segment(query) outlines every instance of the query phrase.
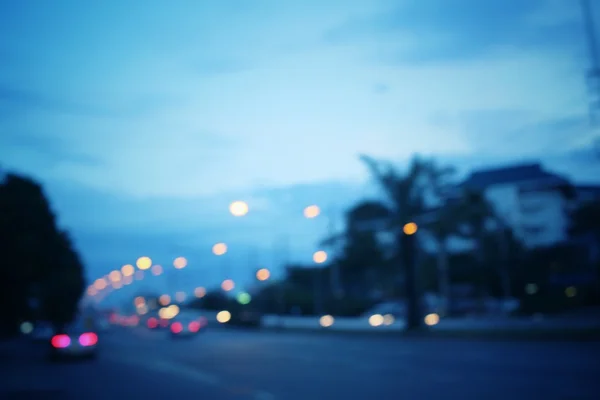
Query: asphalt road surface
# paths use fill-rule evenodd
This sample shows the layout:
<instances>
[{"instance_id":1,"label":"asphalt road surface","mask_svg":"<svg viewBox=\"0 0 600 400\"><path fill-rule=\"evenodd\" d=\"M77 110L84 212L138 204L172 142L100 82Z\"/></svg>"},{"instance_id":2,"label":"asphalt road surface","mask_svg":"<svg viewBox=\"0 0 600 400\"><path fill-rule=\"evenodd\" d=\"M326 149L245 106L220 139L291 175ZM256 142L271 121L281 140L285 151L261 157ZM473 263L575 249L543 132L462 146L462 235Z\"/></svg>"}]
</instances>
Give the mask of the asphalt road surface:
<instances>
[{"instance_id":1,"label":"asphalt road surface","mask_svg":"<svg viewBox=\"0 0 600 400\"><path fill-rule=\"evenodd\" d=\"M233 399L330 400L335 398L372 400L425 399L598 399L600 394L600 343L465 341L458 340L406 339L266 332L214 330L189 340L170 340L165 332L152 332L138 328L130 330L116 330L101 336L101 347L98 360L54 365L45 362L41 349L18 347L24 344L0 348L0 399L118 399L122 398L159 399Z\"/></svg>"}]
</instances>

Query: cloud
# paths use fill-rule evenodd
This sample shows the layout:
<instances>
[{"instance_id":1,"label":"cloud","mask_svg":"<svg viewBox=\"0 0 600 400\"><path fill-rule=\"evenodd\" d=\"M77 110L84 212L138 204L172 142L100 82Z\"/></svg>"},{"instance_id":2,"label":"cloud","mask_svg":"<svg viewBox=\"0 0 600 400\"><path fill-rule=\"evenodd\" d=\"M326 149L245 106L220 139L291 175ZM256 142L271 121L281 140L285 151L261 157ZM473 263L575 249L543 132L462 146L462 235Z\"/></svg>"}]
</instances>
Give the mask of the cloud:
<instances>
[{"instance_id":1,"label":"cloud","mask_svg":"<svg viewBox=\"0 0 600 400\"><path fill-rule=\"evenodd\" d=\"M366 17L350 19L345 23L330 30L324 37L325 43L340 44L363 42L376 42L384 45L376 47L377 58L381 61L392 63L432 63L461 60L469 60L488 55L502 49L517 48L524 51L542 51L546 49L564 49L571 47L581 53L581 30L578 9L568 2L545 0L507 0L501 1L455 0L451 2L443 0L408 0L390 8Z\"/></svg>"}]
</instances>

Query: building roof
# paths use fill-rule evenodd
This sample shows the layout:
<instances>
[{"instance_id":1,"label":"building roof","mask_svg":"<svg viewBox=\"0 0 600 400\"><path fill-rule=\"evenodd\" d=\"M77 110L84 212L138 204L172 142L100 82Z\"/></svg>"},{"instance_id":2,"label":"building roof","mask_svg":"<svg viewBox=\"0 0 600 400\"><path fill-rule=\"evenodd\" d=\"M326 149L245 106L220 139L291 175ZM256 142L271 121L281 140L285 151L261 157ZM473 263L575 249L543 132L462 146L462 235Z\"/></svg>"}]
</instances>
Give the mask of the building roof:
<instances>
[{"instance_id":1,"label":"building roof","mask_svg":"<svg viewBox=\"0 0 600 400\"><path fill-rule=\"evenodd\" d=\"M529 163L500 168L473 171L468 178L462 184L466 186L482 189L490 186L504 184L538 181L546 181L553 184L567 184L568 180L556 174L545 171L539 163Z\"/></svg>"}]
</instances>

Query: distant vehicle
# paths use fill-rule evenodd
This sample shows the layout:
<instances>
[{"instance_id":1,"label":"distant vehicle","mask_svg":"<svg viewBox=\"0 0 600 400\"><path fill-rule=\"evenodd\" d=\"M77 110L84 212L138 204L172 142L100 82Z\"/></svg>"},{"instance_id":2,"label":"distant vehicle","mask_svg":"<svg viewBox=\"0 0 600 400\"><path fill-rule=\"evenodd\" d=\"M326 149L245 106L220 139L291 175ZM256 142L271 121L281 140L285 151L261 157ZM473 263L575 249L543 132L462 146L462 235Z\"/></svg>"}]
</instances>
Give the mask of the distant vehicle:
<instances>
[{"instance_id":1,"label":"distant vehicle","mask_svg":"<svg viewBox=\"0 0 600 400\"><path fill-rule=\"evenodd\" d=\"M201 332L205 330L207 326L207 319L203 317L197 318L184 317L180 317L173 320L170 325L170 330L172 338L189 337L194 336Z\"/></svg>"},{"instance_id":2,"label":"distant vehicle","mask_svg":"<svg viewBox=\"0 0 600 400\"><path fill-rule=\"evenodd\" d=\"M80 318L66 327L62 332L58 332L50 338L50 356L51 360L57 360L65 358L86 358L91 359L95 358L97 354L98 336L93 321L88 318Z\"/></svg>"}]
</instances>

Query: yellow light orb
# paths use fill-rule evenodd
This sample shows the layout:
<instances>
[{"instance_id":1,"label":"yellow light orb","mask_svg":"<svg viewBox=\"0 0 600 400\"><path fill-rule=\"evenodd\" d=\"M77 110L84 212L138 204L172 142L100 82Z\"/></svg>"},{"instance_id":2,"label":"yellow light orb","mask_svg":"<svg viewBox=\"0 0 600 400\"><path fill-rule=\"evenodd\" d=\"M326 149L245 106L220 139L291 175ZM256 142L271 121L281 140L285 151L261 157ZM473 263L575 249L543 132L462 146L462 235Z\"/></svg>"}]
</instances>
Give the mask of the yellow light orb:
<instances>
[{"instance_id":1,"label":"yellow light orb","mask_svg":"<svg viewBox=\"0 0 600 400\"><path fill-rule=\"evenodd\" d=\"M325 315L320 318L319 322L322 327L329 327L333 325L334 324L334 320L333 316L329 315Z\"/></svg>"},{"instance_id":2,"label":"yellow light orb","mask_svg":"<svg viewBox=\"0 0 600 400\"><path fill-rule=\"evenodd\" d=\"M122 267L121 270L122 275L126 277L134 275L135 269L133 266L134 265L127 264Z\"/></svg>"},{"instance_id":3,"label":"yellow light orb","mask_svg":"<svg viewBox=\"0 0 600 400\"><path fill-rule=\"evenodd\" d=\"M403 228L403 232L407 235L412 235L416 233L418 229L418 227L416 223L412 222L405 224Z\"/></svg>"},{"instance_id":4,"label":"yellow light orb","mask_svg":"<svg viewBox=\"0 0 600 400\"><path fill-rule=\"evenodd\" d=\"M145 304L145 298L141 296L137 296L134 300L134 305L137 307Z\"/></svg>"},{"instance_id":5,"label":"yellow light orb","mask_svg":"<svg viewBox=\"0 0 600 400\"><path fill-rule=\"evenodd\" d=\"M229 209L230 213L234 216L239 217L243 216L247 214L249 210L249 208L246 202L242 201L235 201L230 204Z\"/></svg>"},{"instance_id":6,"label":"yellow light orb","mask_svg":"<svg viewBox=\"0 0 600 400\"><path fill-rule=\"evenodd\" d=\"M146 256L144 256L139 258L138 258L136 262L136 266L141 270L145 270L149 269L152 265L152 259Z\"/></svg>"},{"instance_id":7,"label":"yellow light orb","mask_svg":"<svg viewBox=\"0 0 600 400\"><path fill-rule=\"evenodd\" d=\"M322 264L322 263L326 262L326 261L328 257L326 252L321 250L322 251L318 251L313 254L313 261L318 264Z\"/></svg>"},{"instance_id":8,"label":"yellow light orb","mask_svg":"<svg viewBox=\"0 0 600 400\"><path fill-rule=\"evenodd\" d=\"M307 207L306 207L303 212L305 218L306 218L310 219L315 218L320 215L320 208L316 205L311 205Z\"/></svg>"},{"instance_id":9,"label":"yellow light orb","mask_svg":"<svg viewBox=\"0 0 600 400\"><path fill-rule=\"evenodd\" d=\"M429 326L433 326L439 323L440 319L439 315L435 313L431 313L431 314L426 315L424 319L425 324Z\"/></svg>"},{"instance_id":10,"label":"yellow light orb","mask_svg":"<svg viewBox=\"0 0 600 400\"><path fill-rule=\"evenodd\" d=\"M167 306L171 301L170 295L164 294L159 297L159 304L165 306Z\"/></svg>"},{"instance_id":11,"label":"yellow light orb","mask_svg":"<svg viewBox=\"0 0 600 400\"><path fill-rule=\"evenodd\" d=\"M163 271L163 269L161 265L153 265L151 269L151 273L156 276L159 276Z\"/></svg>"},{"instance_id":12,"label":"yellow light orb","mask_svg":"<svg viewBox=\"0 0 600 400\"><path fill-rule=\"evenodd\" d=\"M104 289L107 287L107 283L105 279L101 278L98 278L94 283L94 287L99 291Z\"/></svg>"},{"instance_id":13,"label":"yellow light orb","mask_svg":"<svg viewBox=\"0 0 600 400\"><path fill-rule=\"evenodd\" d=\"M195 297L200 298L204 297L206 294L206 289L203 287L197 287L194 291L194 293Z\"/></svg>"},{"instance_id":14,"label":"yellow light orb","mask_svg":"<svg viewBox=\"0 0 600 400\"><path fill-rule=\"evenodd\" d=\"M230 279L227 279L223 281L221 285L222 290L226 291L230 291L234 289L235 285L234 281Z\"/></svg>"},{"instance_id":15,"label":"yellow light orb","mask_svg":"<svg viewBox=\"0 0 600 400\"><path fill-rule=\"evenodd\" d=\"M227 250L227 245L224 243L218 243L214 245L212 249L213 254L220 256L226 254Z\"/></svg>"},{"instance_id":16,"label":"yellow light orb","mask_svg":"<svg viewBox=\"0 0 600 400\"><path fill-rule=\"evenodd\" d=\"M382 315L378 314L373 314L369 319L369 324L374 327L376 327L382 325L384 322L384 318Z\"/></svg>"},{"instance_id":17,"label":"yellow light orb","mask_svg":"<svg viewBox=\"0 0 600 400\"><path fill-rule=\"evenodd\" d=\"M231 320L231 316L230 312L225 310L226 311L221 311L217 314L216 318L219 323L225 323Z\"/></svg>"},{"instance_id":18,"label":"yellow light orb","mask_svg":"<svg viewBox=\"0 0 600 400\"><path fill-rule=\"evenodd\" d=\"M188 262L187 263L187 259L184 257L178 257L174 260L173 264L176 269L182 269L186 267Z\"/></svg>"},{"instance_id":19,"label":"yellow light orb","mask_svg":"<svg viewBox=\"0 0 600 400\"><path fill-rule=\"evenodd\" d=\"M257 270L256 276L257 280L261 281L265 281L269 279L270 275L270 271L268 269L264 268Z\"/></svg>"}]
</instances>

